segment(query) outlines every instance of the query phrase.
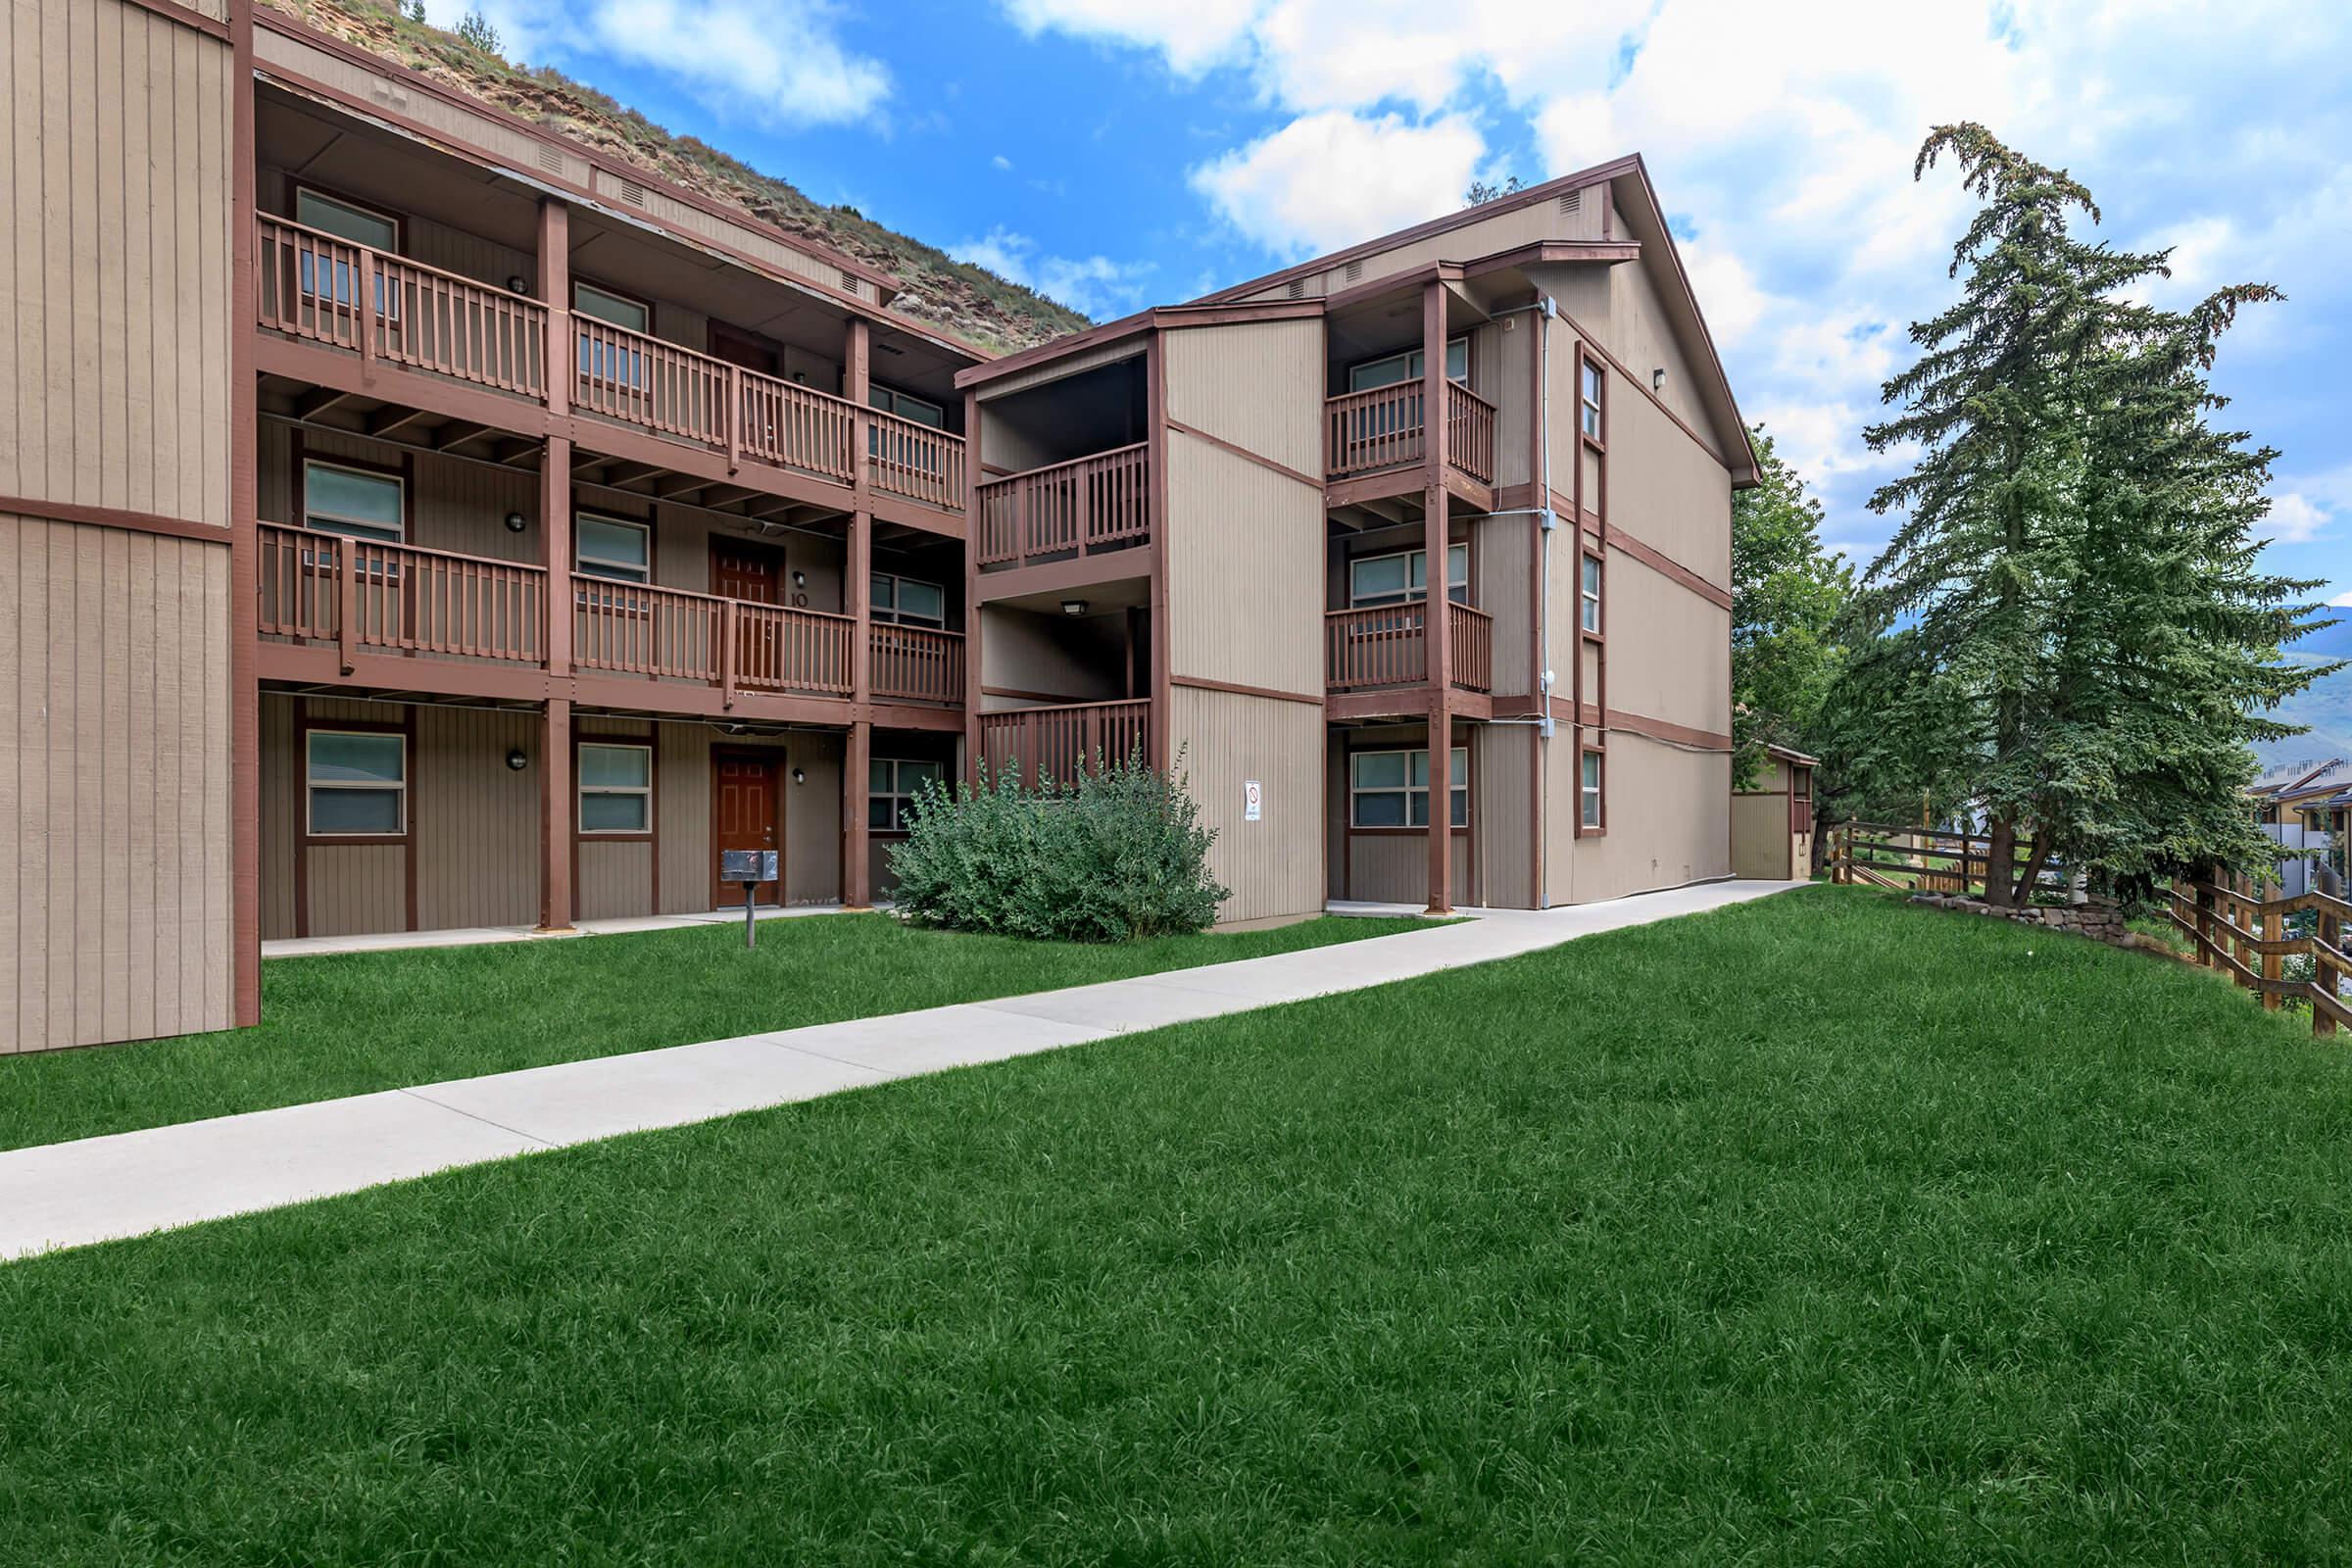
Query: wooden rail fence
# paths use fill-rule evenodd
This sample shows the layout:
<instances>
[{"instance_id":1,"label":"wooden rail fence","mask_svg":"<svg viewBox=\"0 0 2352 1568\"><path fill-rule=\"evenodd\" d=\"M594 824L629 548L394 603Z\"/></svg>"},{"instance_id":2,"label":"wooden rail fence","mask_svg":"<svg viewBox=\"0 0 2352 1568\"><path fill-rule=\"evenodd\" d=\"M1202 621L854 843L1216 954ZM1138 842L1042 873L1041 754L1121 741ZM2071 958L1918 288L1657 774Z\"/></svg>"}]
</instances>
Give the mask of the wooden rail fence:
<instances>
[{"instance_id":1,"label":"wooden rail fence","mask_svg":"<svg viewBox=\"0 0 2352 1568\"><path fill-rule=\"evenodd\" d=\"M2177 881L2169 891L2168 918L2196 945L2195 962L2227 973L2239 986L2259 996L2265 1008L2278 1009L2290 1000L2309 1004L2314 1035L2328 1037L2352 1024L2352 956L2347 956L2346 929L2352 918L2352 902L2320 892L2267 900L2243 877L2217 882L2191 879ZM2304 972L2291 976L2285 971L2291 958Z\"/></svg>"},{"instance_id":2,"label":"wooden rail fence","mask_svg":"<svg viewBox=\"0 0 2352 1568\"><path fill-rule=\"evenodd\" d=\"M1331 690L1343 691L1421 684L1429 679L1425 600L1330 612L1326 614L1327 683ZM1492 616L1477 608L1447 601L1454 684L1475 691L1492 690Z\"/></svg>"},{"instance_id":3,"label":"wooden rail fence","mask_svg":"<svg viewBox=\"0 0 2352 1568\"><path fill-rule=\"evenodd\" d=\"M871 626L870 686L874 698L959 706L964 702L965 643L964 634L906 625L876 623Z\"/></svg>"},{"instance_id":4,"label":"wooden rail fence","mask_svg":"<svg viewBox=\"0 0 2352 1568\"><path fill-rule=\"evenodd\" d=\"M1326 476L1334 480L1421 462L1426 454L1423 383L1410 381L1343 394L1326 400ZM1449 464L1483 482L1492 482L1494 471L1495 406L1461 383L1446 382L1447 448Z\"/></svg>"},{"instance_id":5,"label":"wooden rail fence","mask_svg":"<svg viewBox=\"0 0 2352 1568\"><path fill-rule=\"evenodd\" d=\"M1984 895L1990 858L1990 835L1850 820L1834 825L1824 858L1835 883L1861 883L1902 891ZM2043 865L2041 885L2065 884L2065 870L2054 862ZM2018 846L2010 869L2012 879L2029 863L2030 854L2023 844Z\"/></svg>"},{"instance_id":6,"label":"wooden rail fence","mask_svg":"<svg viewBox=\"0 0 2352 1568\"><path fill-rule=\"evenodd\" d=\"M261 635L338 644L348 672L355 650L435 655L537 664L545 659L545 571L532 565L266 524L259 526L257 629Z\"/></svg>"},{"instance_id":7,"label":"wooden rail fence","mask_svg":"<svg viewBox=\"0 0 2352 1568\"><path fill-rule=\"evenodd\" d=\"M1073 779L1083 770L1093 770L1128 758L1139 745L1147 744L1150 719L1150 702L1139 700L1041 707L981 714L982 757L993 775L1012 768L1023 782L1034 784L1043 774L1062 783Z\"/></svg>"},{"instance_id":8,"label":"wooden rail fence","mask_svg":"<svg viewBox=\"0 0 2352 1568\"><path fill-rule=\"evenodd\" d=\"M977 487L980 528L976 552L980 566L1026 565L1035 560L1124 548L1145 542L1150 536L1150 483L1149 443L1138 444L985 481Z\"/></svg>"}]
</instances>

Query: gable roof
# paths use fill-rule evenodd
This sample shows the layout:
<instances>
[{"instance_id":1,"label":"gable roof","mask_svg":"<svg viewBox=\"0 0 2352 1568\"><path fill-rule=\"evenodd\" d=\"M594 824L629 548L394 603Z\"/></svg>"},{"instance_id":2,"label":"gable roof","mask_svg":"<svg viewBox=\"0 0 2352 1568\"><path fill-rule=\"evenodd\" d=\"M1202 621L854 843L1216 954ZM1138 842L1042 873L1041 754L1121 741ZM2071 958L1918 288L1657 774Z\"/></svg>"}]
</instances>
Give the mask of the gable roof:
<instances>
[{"instance_id":1,"label":"gable roof","mask_svg":"<svg viewBox=\"0 0 2352 1568\"><path fill-rule=\"evenodd\" d=\"M1443 235L1582 189L1606 184L1631 237L1647 257L1661 258L1653 274L1675 334L1698 373L1700 389L1732 466L1735 484L1753 484L1760 468L1725 370L1641 155L1636 153L1547 181L1203 295L1195 305L1224 304L1364 258ZM1476 264L1486 257L1462 257L1457 261Z\"/></svg>"}]
</instances>

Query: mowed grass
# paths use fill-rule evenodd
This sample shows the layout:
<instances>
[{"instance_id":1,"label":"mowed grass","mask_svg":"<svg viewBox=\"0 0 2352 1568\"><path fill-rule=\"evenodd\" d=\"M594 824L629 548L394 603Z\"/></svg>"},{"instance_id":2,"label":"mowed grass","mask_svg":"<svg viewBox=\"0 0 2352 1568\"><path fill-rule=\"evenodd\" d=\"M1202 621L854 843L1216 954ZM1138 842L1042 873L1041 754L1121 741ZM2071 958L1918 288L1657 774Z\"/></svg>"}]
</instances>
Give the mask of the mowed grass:
<instances>
[{"instance_id":1,"label":"mowed grass","mask_svg":"<svg viewBox=\"0 0 2352 1568\"><path fill-rule=\"evenodd\" d=\"M756 950L746 953L740 925L567 940L267 960L264 965L264 1020L257 1028L0 1059L0 1150L571 1060L994 998L1278 954L1421 928L1423 920L1322 917L1269 930L1157 939L1119 946L1029 942L909 928L883 913L761 921Z\"/></svg>"},{"instance_id":2,"label":"mowed grass","mask_svg":"<svg viewBox=\"0 0 2352 1568\"><path fill-rule=\"evenodd\" d=\"M1464 971L458 1173L362 1196L0 1269L0 1535L26 1563L1775 1563L2321 1562L2352 1553L2352 1062L2205 975L2168 961L1828 887Z\"/></svg>"}]
</instances>

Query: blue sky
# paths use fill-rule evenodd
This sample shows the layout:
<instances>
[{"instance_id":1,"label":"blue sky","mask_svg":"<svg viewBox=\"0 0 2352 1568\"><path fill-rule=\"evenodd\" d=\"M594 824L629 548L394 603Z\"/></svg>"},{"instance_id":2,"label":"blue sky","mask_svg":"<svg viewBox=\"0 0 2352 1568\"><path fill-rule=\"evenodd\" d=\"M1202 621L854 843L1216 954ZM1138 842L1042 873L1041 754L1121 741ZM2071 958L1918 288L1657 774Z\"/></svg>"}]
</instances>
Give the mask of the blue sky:
<instances>
[{"instance_id":1,"label":"blue sky","mask_svg":"<svg viewBox=\"0 0 2352 1568\"><path fill-rule=\"evenodd\" d=\"M1966 204L1947 173L1911 181L1912 153L1931 122L1971 118L2091 185L2118 245L2178 247L2168 304L2245 278L2278 282L2289 298L2241 319L2214 375L2230 421L2279 448L2269 561L2352 607L2352 443L2345 434L2352 354L2352 5L2185 0L1955 0L1930 7L1851 0L1771 8L1743 0L1457 0L1439 8L1397 0L976 0L858 7L817 0L480 0L516 57L551 64L804 188L1038 287L1099 318L1188 297L1307 255L1453 209L1471 176L1538 179L1637 150L1646 157L1746 416L1763 420L1826 502L1830 541L1866 560L1888 530L1862 503L1903 457L1868 453L1858 431L1879 414L1878 383L1911 357L1905 327L1952 297L1943 270ZM452 25L466 0L426 0L433 21Z\"/></svg>"}]
</instances>

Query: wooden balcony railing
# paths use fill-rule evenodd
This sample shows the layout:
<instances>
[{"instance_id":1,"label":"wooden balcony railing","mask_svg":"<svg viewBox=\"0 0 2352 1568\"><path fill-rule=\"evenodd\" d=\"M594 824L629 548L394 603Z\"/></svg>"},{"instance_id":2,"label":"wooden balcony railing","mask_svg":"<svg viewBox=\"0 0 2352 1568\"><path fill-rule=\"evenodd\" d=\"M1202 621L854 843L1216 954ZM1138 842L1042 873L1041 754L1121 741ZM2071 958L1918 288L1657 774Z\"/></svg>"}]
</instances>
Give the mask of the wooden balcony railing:
<instances>
[{"instance_id":1,"label":"wooden balcony railing","mask_svg":"<svg viewBox=\"0 0 2352 1568\"><path fill-rule=\"evenodd\" d=\"M868 450L871 485L878 491L936 507L959 511L965 506L963 440L947 432L887 413L869 412Z\"/></svg>"},{"instance_id":2,"label":"wooden balcony railing","mask_svg":"<svg viewBox=\"0 0 2352 1568\"><path fill-rule=\"evenodd\" d=\"M344 652L347 669L352 652L362 649L537 664L545 660L545 573L540 567L276 525L259 525L258 631L265 636L336 643Z\"/></svg>"},{"instance_id":3,"label":"wooden balcony railing","mask_svg":"<svg viewBox=\"0 0 2352 1568\"><path fill-rule=\"evenodd\" d=\"M1098 769L1108 762L1126 760L1139 746L1149 745L1150 702L1138 700L1043 707L981 714L982 757L992 776L1013 767L1024 782L1035 783L1042 775L1061 782L1075 778L1082 769Z\"/></svg>"},{"instance_id":4,"label":"wooden balcony railing","mask_svg":"<svg viewBox=\"0 0 2352 1568\"><path fill-rule=\"evenodd\" d=\"M727 689L801 691L844 697L851 692L850 654L856 621L848 616L756 603L574 573L574 660L578 668L723 686Z\"/></svg>"},{"instance_id":5,"label":"wooden balcony railing","mask_svg":"<svg viewBox=\"0 0 2352 1568\"><path fill-rule=\"evenodd\" d=\"M272 217L257 219L258 311L262 326L358 351L366 359L376 359L538 400L546 394L546 309L541 304L474 280L355 244Z\"/></svg>"},{"instance_id":6,"label":"wooden balcony railing","mask_svg":"<svg viewBox=\"0 0 2352 1568\"><path fill-rule=\"evenodd\" d=\"M1150 470L1148 442L983 482L978 487L980 536L976 547L979 566L1023 565L1042 559L1115 550L1143 543L1150 536Z\"/></svg>"},{"instance_id":7,"label":"wooden balcony railing","mask_svg":"<svg viewBox=\"0 0 2352 1568\"><path fill-rule=\"evenodd\" d=\"M1447 381L1447 462L1481 482L1492 483L1494 473L1494 448L1495 407L1459 382Z\"/></svg>"},{"instance_id":8,"label":"wooden balcony railing","mask_svg":"<svg viewBox=\"0 0 2352 1568\"><path fill-rule=\"evenodd\" d=\"M1327 679L1330 690L1345 691L1424 684L1429 678L1425 601L1339 611L1327 612ZM1472 606L1447 602L1453 685L1486 692L1492 687L1492 616Z\"/></svg>"},{"instance_id":9,"label":"wooden balcony railing","mask_svg":"<svg viewBox=\"0 0 2352 1568\"><path fill-rule=\"evenodd\" d=\"M1343 395L1326 400L1327 477L1336 480L1423 462L1425 455L1424 390L1420 382L1405 382ZM1492 483L1494 470L1494 407L1463 384L1447 382L1447 443L1449 464L1482 482Z\"/></svg>"},{"instance_id":10,"label":"wooden balcony railing","mask_svg":"<svg viewBox=\"0 0 2352 1568\"><path fill-rule=\"evenodd\" d=\"M544 401L548 392L549 312L541 302L272 217L256 222L257 320L262 327L402 367ZM677 440L849 484L857 472L853 402L591 318L574 315L572 402L576 409ZM957 514L966 505L964 438L878 411L865 411L870 423L866 461L873 490Z\"/></svg>"},{"instance_id":11,"label":"wooden balcony railing","mask_svg":"<svg viewBox=\"0 0 2352 1568\"><path fill-rule=\"evenodd\" d=\"M964 634L912 626L879 623L871 625L870 687L873 698L959 706L964 702L965 645Z\"/></svg>"}]
</instances>

